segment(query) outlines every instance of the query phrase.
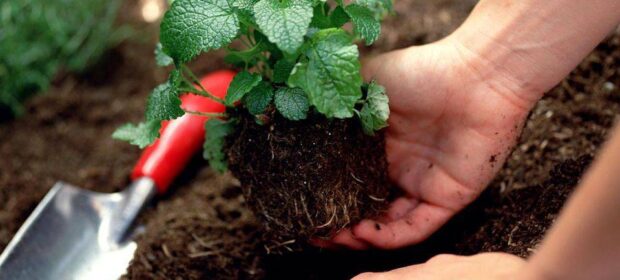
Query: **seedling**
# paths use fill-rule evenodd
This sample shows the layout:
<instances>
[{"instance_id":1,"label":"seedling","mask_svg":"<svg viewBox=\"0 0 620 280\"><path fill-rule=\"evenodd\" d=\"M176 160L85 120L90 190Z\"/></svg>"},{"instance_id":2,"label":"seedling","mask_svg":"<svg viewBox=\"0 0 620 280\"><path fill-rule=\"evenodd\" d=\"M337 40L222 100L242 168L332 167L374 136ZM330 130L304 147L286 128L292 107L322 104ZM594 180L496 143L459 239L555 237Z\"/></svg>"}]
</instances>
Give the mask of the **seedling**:
<instances>
[{"instance_id":1,"label":"seedling","mask_svg":"<svg viewBox=\"0 0 620 280\"><path fill-rule=\"evenodd\" d=\"M390 192L384 138L378 131L386 126L389 113L388 98L383 87L375 82L364 83L360 73L359 51L356 42L370 44L379 38L381 20L391 9L391 0L355 0L346 4L342 1L292 0L175 0L161 23L160 42L155 51L156 62L162 66L175 65L167 81L154 89L147 101L146 120L138 125L128 124L116 130L113 136L144 148L159 136L160 122L175 119L187 113L207 116L204 156L214 170L223 171L229 169L240 182L247 204L262 222L262 231L271 244L264 245L268 251L279 251L283 246L288 250L313 238L328 238L345 227L380 214L386 209ZM224 60L238 69L223 100L207 91L186 64L201 53L223 48L228 52ZM201 95L226 106L225 113L185 111L180 106L179 95L188 93Z\"/></svg>"},{"instance_id":2,"label":"seedling","mask_svg":"<svg viewBox=\"0 0 620 280\"><path fill-rule=\"evenodd\" d=\"M341 0L333 2L313 0L175 0L161 23L160 37L161 43L155 50L156 61L161 66L175 65L166 83L155 88L148 99L146 110L146 120L138 125L128 124L119 128L113 136L118 139L125 140L142 148L150 144L158 137L161 121L178 118L186 113L211 116L206 125L207 134L204 146L204 155L215 170L224 171L227 165L223 148L226 136L233 131L237 119L229 114L215 114L208 112L185 112L180 106L179 95L189 93L201 95L226 105L230 111L245 110L256 117L256 122L265 123L265 118L260 117L270 108L274 109L285 118L293 122L306 119L309 114L321 114L329 119L358 118L365 133L370 135L387 126L387 119L389 115L388 100L384 88L375 82L365 84L361 77L358 47L354 42L362 41L369 46L378 39L381 28L380 21L392 8L391 0L357 0L347 5ZM199 54L223 48L228 52L224 60L240 69L229 88L225 100L211 94L201 86L196 75L185 65Z\"/></svg>"}]
</instances>

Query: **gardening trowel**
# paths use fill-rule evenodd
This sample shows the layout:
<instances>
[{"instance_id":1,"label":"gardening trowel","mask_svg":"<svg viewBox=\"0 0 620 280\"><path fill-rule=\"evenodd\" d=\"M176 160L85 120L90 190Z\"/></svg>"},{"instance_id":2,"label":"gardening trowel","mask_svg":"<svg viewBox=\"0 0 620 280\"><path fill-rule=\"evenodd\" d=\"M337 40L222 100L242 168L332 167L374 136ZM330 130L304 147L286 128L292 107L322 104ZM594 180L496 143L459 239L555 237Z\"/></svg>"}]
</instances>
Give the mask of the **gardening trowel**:
<instances>
[{"instance_id":1,"label":"gardening trowel","mask_svg":"<svg viewBox=\"0 0 620 280\"><path fill-rule=\"evenodd\" d=\"M14 280L25 279L30 280L49 279L58 280L81 279L117 279L125 272L137 246L132 240L132 223L142 208L157 195L165 193L170 183L201 145L204 138L204 125L206 117L186 114L182 117L163 123L160 139L144 151L132 173L132 184L120 193L106 194L84 190L62 182L57 183L43 199L13 238L0 257L0 280ZM206 76L202 81L206 90L219 97L224 97L228 86L235 73L227 71L219 71ZM223 112L224 106L206 98L190 94L182 96L182 107L188 111L213 112Z\"/></svg>"}]
</instances>

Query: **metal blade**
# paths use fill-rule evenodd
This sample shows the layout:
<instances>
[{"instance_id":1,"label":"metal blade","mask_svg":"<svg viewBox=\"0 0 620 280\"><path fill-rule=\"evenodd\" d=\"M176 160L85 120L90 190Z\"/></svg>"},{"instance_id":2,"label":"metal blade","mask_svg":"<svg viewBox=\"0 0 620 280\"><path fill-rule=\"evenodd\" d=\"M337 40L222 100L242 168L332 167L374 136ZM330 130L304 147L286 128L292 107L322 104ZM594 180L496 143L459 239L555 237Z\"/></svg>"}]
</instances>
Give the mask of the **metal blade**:
<instances>
[{"instance_id":1,"label":"metal blade","mask_svg":"<svg viewBox=\"0 0 620 280\"><path fill-rule=\"evenodd\" d=\"M133 221L145 204L154 197L156 190L152 180L145 178L136 181L123 192L110 194L103 194L77 188L68 184L59 182L48 193L19 230L0 257L0 280L15 280L26 279L30 280L57 279L118 279L126 270L136 248L136 244L129 239L128 233Z\"/></svg>"}]
</instances>

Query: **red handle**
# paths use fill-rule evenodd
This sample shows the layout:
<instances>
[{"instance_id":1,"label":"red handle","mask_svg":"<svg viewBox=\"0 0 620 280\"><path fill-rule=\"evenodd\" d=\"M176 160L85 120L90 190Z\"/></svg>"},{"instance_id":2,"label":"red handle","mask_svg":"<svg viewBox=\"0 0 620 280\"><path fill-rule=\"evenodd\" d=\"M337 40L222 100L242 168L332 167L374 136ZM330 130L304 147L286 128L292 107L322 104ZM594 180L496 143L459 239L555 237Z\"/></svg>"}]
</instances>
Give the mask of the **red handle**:
<instances>
[{"instance_id":1,"label":"red handle","mask_svg":"<svg viewBox=\"0 0 620 280\"><path fill-rule=\"evenodd\" d=\"M153 179L160 194L165 193L173 179L179 174L189 160L202 146L205 135L204 124L208 117L187 114L174 120L163 122L159 139L153 144L145 149L133 170L131 177L133 180L143 177L148 177ZM224 70L211 73L202 79L201 83L207 91L220 98L224 98L229 85L235 74L231 71ZM181 98L182 103L181 107L189 111L209 112L214 113L224 112L225 106L205 97L185 93Z\"/></svg>"}]
</instances>

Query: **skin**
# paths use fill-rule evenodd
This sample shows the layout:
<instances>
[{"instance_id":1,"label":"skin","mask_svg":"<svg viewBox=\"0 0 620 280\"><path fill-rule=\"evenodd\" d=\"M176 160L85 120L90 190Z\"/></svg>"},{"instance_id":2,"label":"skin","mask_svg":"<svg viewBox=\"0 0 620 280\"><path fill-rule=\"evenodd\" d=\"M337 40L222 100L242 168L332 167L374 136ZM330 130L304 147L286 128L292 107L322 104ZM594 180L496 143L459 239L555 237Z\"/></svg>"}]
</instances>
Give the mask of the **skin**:
<instances>
[{"instance_id":1,"label":"skin","mask_svg":"<svg viewBox=\"0 0 620 280\"><path fill-rule=\"evenodd\" d=\"M366 220L336 235L331 242L321 242L321 246L344 246L355 249L377 248L391 249L418 243L427 238L456 213L474 200L483 191L502 165L514 144L528 113L539 99L573 69L620 21L620 0L482 0L462 26L447 38L435 43L391 52L369 60L364 65L363 75L368 79L373 78L386 87L391 100L391 113L386 138L390 178L405 192L404 196L394 201L386 215L378 220Z\"/></svg>"},{"instance_id":2,"label":"skin","mask_svg":"<svg viewBox=\"0 0 620 280\"><path fill-rule=\"evenodd\" d=\"M589 171L561 214L557 222L546 236L538 252L528 261L508 254L498 253L485 253L467 257L448 255L439 255L423 264L411 266L383 273L364 273L352 279L359 280L414 279L421 280L464 279L489 280L493 279L536 280L550 280L561 279L565 280L596 279L607 280L620 279L620 226L620 174L616 171L620 163L620 126L616 126L613 138L605 146L598 159Z\"/></svg>"},{"instance_id":3,"label":"skin","mask_svg":"<svg viewBox=\"0 0 620 280\"><path fill-rule=\"evenodd\" d=\"M455 32L443 40L428 45L395 51L366 61L363 74L368 79L373 78L386 87L391 100L391 113L386 138L390 177L406 194L394 202L385 216L376 220L366 220L348 230L342 231L329 242L318 244L324 246L344 246L355 249L377 248L392 249L421 242L443 225L447 220L476 198L487 185L504 162L518 135L528 113L539 99L573 69L620 21L620 0L481 0L465 23ZM620 163L620 127L616 135L606 147L534 257L526 261L514 256L498 253L481 254L468 257L439 255L426 263L383 273L361 274L356 279L620 279L620 202L620 174L616 171Z\"/></svg>"},{"instance_id":4,"label":"skin","mask_svg":"<svg viewBox=\"0 0 620 280\"><path fill-rule=\"evenodd\" d=\"M353 278L353 280L398 280L405 279L428 280L481 280L500 279L507 280L516 279L515 276L527 265L523 259L508 254L496 253L485 253L469 257L449 255L439 255L434 257L424 264L410 266L394 270L387 273L367 273L361 274Z\"/></svg>"}]
</instances>

